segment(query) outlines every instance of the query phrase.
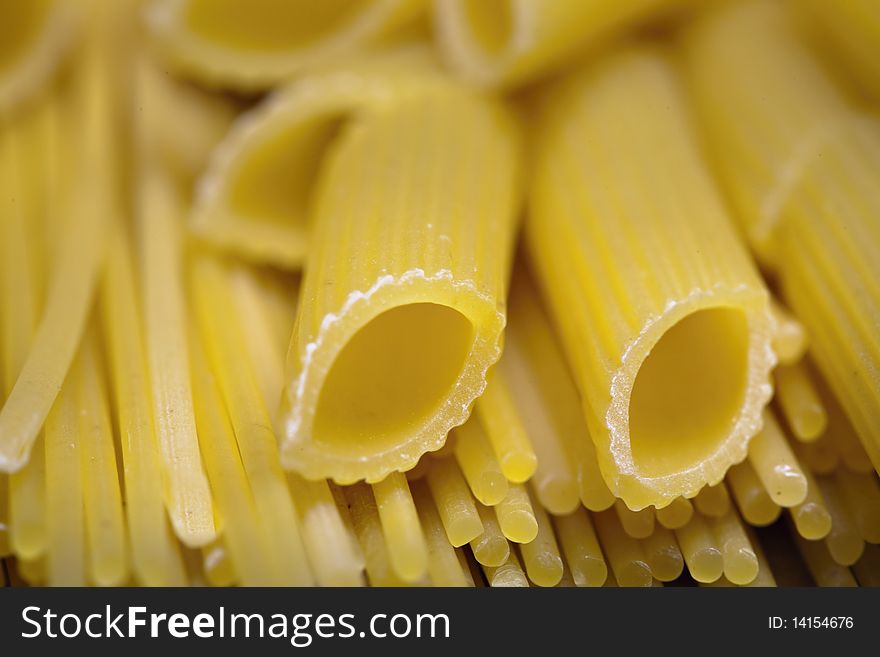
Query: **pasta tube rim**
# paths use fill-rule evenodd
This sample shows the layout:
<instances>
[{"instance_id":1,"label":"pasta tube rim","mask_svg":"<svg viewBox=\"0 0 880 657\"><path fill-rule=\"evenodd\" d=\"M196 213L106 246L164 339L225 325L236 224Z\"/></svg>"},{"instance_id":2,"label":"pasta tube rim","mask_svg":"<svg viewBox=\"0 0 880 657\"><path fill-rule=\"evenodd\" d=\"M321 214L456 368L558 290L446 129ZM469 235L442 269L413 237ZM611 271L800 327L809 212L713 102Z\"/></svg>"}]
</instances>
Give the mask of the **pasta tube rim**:
<instances>
[{"instance_id":1,"label":"pasta tube rim","mask_svg":"<svg viewBox=\"0 0 880 657\"><path fill-rule=\"evenodd\" d=\"M473 402L485 391L488 371L500 356L503 330L507 319L490 294L479 291L472 281L455 279L452 271L444 269L430 275L415 267L396 278L389 274L382 276L367 291L351 291L339 312L325 314L318 335L304 347L299 374L285 387L285 396L290 400L289 411L282 419L281 459L285 469L324 471L340 484L349 484L363 478L368 484L380 481L391 471L408 471L414 467L423 453L437 451L445 444L447 432L468 420ZM410 438L382 452L382 462L367 466L370 460L376 461L375 455L354 457L328 453L303 436L311 433L323 385L338 357L356 335L382 314L397 308L424 303L436 305L455 311L470 323L472 329L470 349L463 359L462 368L446 394ZM475 381L472 398L444 419L439 412L440 408L454 410L456 391L468 380ZM416 442L424 449L413 452L408 448ZM392 467L386 463L389 458L396 462ZM331 349L321 347L329 341ZM287 360L296 356L291 350Z\"/></svg>"},{"instance_id":2,"label":"pasta tube rim","mask_svg":"<svg viewBox=\"0 0 880 657\"><path fill-rule=\"evenodd\" d=\"M155 0L145 11L146 24L163 55L177 68L190 74L212 87L230 88L247 92L265 89L306 70L345 53L349 46L361 46L381 35L384 31L408 18L417 4L408 0L376 0L366 7L347 13L336 27L317 41L280 51L268 52L254 52L242 47L223 45L191 30L184 15L192 0Z\"/></svg>"}]
</instances>

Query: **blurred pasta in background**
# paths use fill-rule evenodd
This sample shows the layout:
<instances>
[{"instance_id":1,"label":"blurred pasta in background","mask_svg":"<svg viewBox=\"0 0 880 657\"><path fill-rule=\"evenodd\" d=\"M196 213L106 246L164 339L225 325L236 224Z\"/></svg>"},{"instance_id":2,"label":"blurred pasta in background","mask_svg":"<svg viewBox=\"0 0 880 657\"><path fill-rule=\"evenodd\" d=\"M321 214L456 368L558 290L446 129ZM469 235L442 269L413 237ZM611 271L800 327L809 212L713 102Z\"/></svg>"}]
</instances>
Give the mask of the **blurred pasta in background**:
<instances>
[{"instance_id":1,"label":"blurred pasta in background","mask_svg":"<svg viewBox=\"0 0 880 657\"><path fill-rule=\"evenodd\" d=\"M877 586L880 579L880 4L866 0L377 0L0 0L0 555L4 585L485 586Z\"/></svg>"}]
</instances>

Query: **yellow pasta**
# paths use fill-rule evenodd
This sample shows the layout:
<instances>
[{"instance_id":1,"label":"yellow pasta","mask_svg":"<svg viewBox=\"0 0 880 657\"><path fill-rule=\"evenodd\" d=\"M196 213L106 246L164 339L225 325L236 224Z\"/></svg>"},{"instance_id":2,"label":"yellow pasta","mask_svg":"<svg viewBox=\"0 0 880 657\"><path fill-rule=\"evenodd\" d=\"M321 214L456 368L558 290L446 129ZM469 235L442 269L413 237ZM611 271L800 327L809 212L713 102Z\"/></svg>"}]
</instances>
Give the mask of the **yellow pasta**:
<instances>
[{"instance_id":1,"label":"yellow pasta","mask_svg":"<svg viewBox=\"0 0 880 657\"><path fill-rule=\"evenodd\" d=\"M505 497L494 509L501 529L505 537L509 540L516 543L527 543L535 539L538 533L538 525L535 512L533 508L526 487L520 484L511 484Z\"/></svg>"},{"instance_id":2,"label":"yellow pasta","mask_svg":"<svg viewBox=\"0 0 880 657\"><path fill-rule=\"evenodd\" d=\"M241 355L248 352L239 323L234 320L234 295L230 289L228 270L211 256L197 256L191 266L191 284L193 301L201 336L234 430L239 453L254 499L260 521L268 535L268 546L285 581L302 585L311 583L312 579L296 515L279 461L275 437L267 409L254 373L257 365ZM261 367L271 367L272 363L263 363Z\"/></svg>"},{"instance_id":3,"label":"yellow pasta","mask_svg":"<svg viewBox=\"0 0 880 657\"><path fill-rule=\"evenodd\" d=\"M529 583L516 552L512 550L506 562L500 566L496 567L483 566L483 570L490 587L528 587Z\"/></svg>"},{"instance_id":4,"label":"yellow pasta","mask_svg":"<svg viewBox=\"0 0 880 657\"><path fill-rule=\"evenodd\" d=\"M805 499L807 492L807 480L777 421L770 411L764 413L764 426L758 435L754 437L749 446L749 462L772 500L780 506L789 507L799 504Z\"/></svg>"},{"instance_id":5,"label":"yellow pasta","mask_svg":"<svg viewBox=\"0 0 880 657\"><path fill-rule=\"evenodd\" d=\"M773 523L780 516L781 508L770 496L752 466L747 460L732 467L729 472L727 480L732 494L742 515L750 525L765 526Z\"/></svg>"},{"instance_id":6,"label":"yellow pasta","mask_svg":"<svg viewBox=\"0 0 880 657\"><path fill-rule=\"evenodd\" d=\"M655 513L653 508L647 507L639 511L633 511L629 509L623 501L618 499L614 504L614 509L618 516L618 518L626 533L634 538L643 539L649 536L653 533L655 526Z\"/></svg>"},{"instance_id":7,"label":"yellow pasta","mask_svg":"<svg viewBox=\"0 0 880 657\"><path fill-rule=\"evenodd\" d=\"M455 547L459 547L479 536L484 530L473 498L465 480L453 458L437 459L427 474L427 482L450 543Z\"/></svg>"},{"instance_id":8,"label":"yellow pasta","mask_svg":"<svg viewBox=\"0 0 880 657\"><path fill-rule=\"evenodd\" d=\"M582 587L599 587L604 584L608 575L607 566L589 515L582 507L571 514L560 516L555 516L553 520L565 559L575 586Z\"/></svg>"},{"instance_id":9,"label":"yellow pasta","mask_svg":"<svg viewBox=\"0 0 880 657\"><path fill-rule=\"evenodd\" d=\"M627 2L611 0L565 0L550 3L540 0L434 0L434 19L440 45L447 60L460 76L477 84L489 86L522 84L558 66L589 47L653 13L681 4L675 0L638 0Z\"/></svg>"},{"instance_id":10,"label":"yellow pasta","mask_svg":"<svg viewBox=\"0 0 880 657\"><path fill-rule=\"evenodd\" d=\"M577 496L589 510L599 511L609 508L615 500L601 476L594 446L587 429L579 396L553 330L530 278L521 272L513 280L511 296L511 324L507 333L507 360L503 359L500 368L505 372L508 365L512 383L517 376L526 378L515 388L521 409L535 407L532 441L538 454L538 463L533 482L543 502L552 513L563 514L571 512L577 505ZM573 494L567 480L571 470L575 473L578 495ZM546 490L542 481L549 475L555 475L555 480L546 482L557 490ZM549 423L542 421L545 415Z\"/></svg>"},{"instance_id":11,"label":"yellow pasta","mask_svg":"<svg viewBox=\"0 0 880 657\"><path fill-rule=\"evenodd\" d=\"M397 28L418 18L424 7L424 0L324 0L318 4L301 0L252 0L246 6L235 0L152 0L148 6L147 23L163 54L175 66L209 84L249 91L265 89L303 72L336 60L373 44Z\"/></svg>"},{"instance_id":12,"label":"yellow pasta","mask_svg":"<svg viewBox=\"0 0 880 657\"><path fill-rule=\"evenodd\" d=\"M653 585L653 578L642 547L640 543L625 533L613 508L605 511L592 514L595 528L602 546L603 552L613 575L615 585L629 587L649 587Z\"/></svg>"},{"instance_id":13,"label":"yellow pasta","mask_svg":"<svg viewBox=\"0 0 880 657\"><path fill-rule=\"evenodd\" d=\"M281 555L280 550L274 549L272 528L260 515L242 463L232 426L224 406L218 385L210 369L203 345L195 330L190 329L190 354L192 361L192 374L194 409L198 431L213 438L205 443L202 453L208 477L214 484L215 509L224 519L223 538L227 549L236 565L236 570L242 584L248 586L311 582L310 578L302 579L290 576L291 569L296 574L297 568L287 569L283 566L288 555Z\"/></svg>"},{"instance_id":14,"label":"yellow pasta","mask_svg":"<svg viewBox=\"0 0 880 657\"><path fill-rule=\"evenodd\" d=\"M120 585L127 580L129 566L121 494L111 421L102 366L99 360L97 337L94 327L85 333L78 357L80 361L76 378L77 404L80 423L79 445L82 474L86 532L88 544L89 574L90 580L100 586Z\"/></svg>"},{"instance_id":15,"label":"yellow pasta","mask_svg":"<svg viewBox=\"0 0 880 657\"><path fill-rule=\"evenodd\" d=\"M104 248L105 236L118 209L116 194L117 157L112 131L115 119L107 54L99 19L96 34L80 57L75 74L73 95L63 128L66 133L62 143L55 144L65 165L64 173L75 178L70 182L58 183L63 202L53 201L53 212L62 208L70 217L63 227L42 316L29 351L15 384L0 411L0 471L13 472L23 467L73 359L92 299Z\"/></svg>"},{"instance_id":16,"label":"yellow pasta","mask_svg":"<svg viewBox=\"0 0 880 657\"><path fill-rule=\"evenodd\" d=\"M203 560L203 570L207 582L213 586L232 586L239 580L229 552L221 539L218 539L201 549Z\"/></svg>"},{"instance_id":17,"label":"yellow pasta","mask_svg":"<svg viewBox=\"0 0 880 657\"><path fill-rule=\"evenodd\" d=\"M849 568L835 561L822 541L808 541L795 532L794 540L801 555L816 585L828 587L854 587L858 585Z\"/></svg>"},{"instance_id":18,"label":"yellow pasta","mask_svg":"<svg viewBox=\"0 0 880 657\"><path fill-rule=\"evenodd\" d=\"M841 455L839 447L830 432L813 442L800 445L792 445L796 450L799 459L816 474L826 475L836 471L841 461Z\"/></svg>"},{"instance_id":19,"label":"yellow pasta","mask_svg":"<svg viewBox=\"0 0 880 657\"><path fill-rule=\"evenodd\" d=\"M807 481L807 495L803 502L789 509L793 521L799 534L808 540L819 540L824 538L831 532L832 518L827 508L823 494L818 482L809 468L804 468L803 472Z\"/></svg>"},{"instance_id":20,"label":"yellow pasta","mask_svg":"<svg viewBox=\"0 0 880 657\"><path fill-rule=\"evenodd\" d=\"M797 319L774 298L771 298L771 308L777 327L776 334L773 340L773 347L780 365L792 365L800 361L808 349L808 340L805 328Z\"/></svg>"},{"instance_id":21,"label":"yellow pasta","mask_svg":"<svg viewBox=\"0 0 880 657\"><path fill-rule=\"evenodd\" d=\"M373 586L406 586L405 582L398 577L391 566L387 545L371 488L363 483L343 488L344 494L348 504L354 529L364 557L365 568L369 583ZM426 532L430 546L433 527L427 527ZM448 544L444 533L443 540Z\"/></svg>"},{"instance_id":22,"label":"yellow pasta","mask_svg":"<svg viewBox=\"0 0 880 657\"><path fill-rule=\"evenodd\" d=\"M77 15L77 3L66 0L31 0L27 2L17 2L9 0L0 7L0 115L9 113L36 95L51 76L73 37Z\"/></svg>"},{"instance_id":23,"label":"yellow pasta","mask_svg":"<svg viewBox=\"0 0 880 657\"><path fill-rule=\"evenodd\" d=\"M664 582L674 581L682 574L684 567L684 560L674 534L671 530L661 526L656 528L651 535L643 539L643 547L647 562L655 579Z\"/></svg>"},{"instance_id":24,"label":"yellow pasta","mask_svg":"<svg viewBox=\"0 0 880 657\"><path fill-rule=\"evenodd\" d=\"M180 585L184 576L175 538L168 528L162 496L162 474L149 400L149 388L138 290L135 279L131 250L125 230L118 226L110 239L110 247L101 289L101 312L120 435L126 503L127 526L133 571L144 585Z\"/></svg>"},{"instance_id":25,"label":"yellow pasta","mask_svg":"<svg viewBox=\"0 0 880 657\"><path fill-rule=\"evenodd\" d=\"M494 454L490 443L480 423L474 419L455 429L456 439L454 451L455 457L475 498L481 503L487 506L492 506L500 502L507 495L508 483Z\"/></svg>"},{"instance_id":26,"label":"yellow pasta","mask_svg":"<svg viewBox=\"0 0 880 657\"><path fill-rule=\"evenodd\" d=\"M434 586L443 587L461 587L474 585L469 573L466 577L455 550L448 541L442 522L425 483L419 482L411 487L413 495L425 535L428 552L427 567L429 576Z\"/></svg>"},{"instance_id":27,"label":"yellow pasta","mask_svg":"<svg viewBox=\"0 0 880 657\"><path fill-rule=\"evenodd\" d=\"M724 561L719 542L705 518L700 513L695 513L688 524L674 532L684 559L692 578L698 582L705 583L714 582L722 576L724 569Z\"/></svg>"},{"instance_id":28,"label":"yellow pasta","mask_svg":"<svg viewBox=\"0 0 880 657\"><path fill-rule=\"evenodd\" d=\"M823 381L817 377L819 391L823 405L827 412L828 418L827 428L820 441L833 446L835 454L829 459L836 469L838 460L851 470L862 473L871 473L875 471L874 467L867 453L851 423L839 403ZM822 449L815 457L822 456Z\"/></svg>"},{"instance_id":29,"label":"yellow pasta","mask_svg":"<svg viewBox=\"0 0 880 657\"><path fill-rule=\"evenodd\" d=\"M758 562L758 574L754 580L746 586L753 587L776 587L777 584L766 556L761 544L756 538L754 530L746 526L746 531L755 552Z\"/></svg>"},{"instance_id":30,"label":"yellow pasta","mask_svg":"<svg viewBox=\"0 0 880 657\"><path fill-rule=\"evenodd\" d=\"M648 49L630 49L608 58L598 67L565 82L546 99L541 120L530 217L525 226L528 248L578 383L602 474L610 490L634 509L666 505L679 495L693 496L707 483L718 484L730 465L744 458L749 440L761 427L761 411L772 391L767 377L775 361L770 342L774 331L766 290L740 242L700 155L677 79L661 53Z\"/></svg>"},{"instance_id":31,"label":"yellow pasta","mask_svg":"<svg viewBox=\"0 0 880 657\"><path fill-rule=\"evenodd\" d=\"M41 195L48 191L48 138L45 119L47 100L30 115L0 127L0 169L4 187L2 214L0 218L0 242L3 289L0 293L0 322L2 377L6 389L12 389L24 363L38 319L42 301L41 276L45 266L40 257L45 250L37 241L47 236L37 234L33 227L45 224ZM36 439L29 461L22 469L8 477L9 503L3 509L4 518L8 508L8 526L8 542L20 559L35 559L44 553L46 545L45 506L45 466L42 432Z\"/></svg>"},{"instance_id":32,"label":"yellow pasta","mask_svg":"<svg viewBox=\"0 0 880 657\"><path fill-rule=\"evenodd\" d=\"M864 541L874 544L880 543L880 485L875 474L858 474L841 468L835 477L837 483L851 514L855 519L856 524Z\"/></svg>"},{"instance_id":33,"label":"yellow pasta","mask_svg":"<svg viewBox=\"0 0 880 657\"><path fill-rule=\"evenodd\" d=\"M824 540L828 550L835 562L845 566L850 566L858 560L863 552L865 544L855 517L838 483L834 478L822 477L819 482L831 520L831 530Z\"/></svg>"},{"instance_id":34,"label":"yellow pasta","mask_svg":"<svg viewBox=\"0 0 880 657\"><path fill-rule=\"evenodd\" d=\"M288 268L297 268L302 265L308 250L313 194L326 155L345 126L360 115L421 92L423 88L439 83L436 68L423 50L405 49L400 52L366 58L340 70L335 69L307 76L280 90L250 111L243 114L211 155L208 167L199 180L190 225L196 235L205 242L257 262L265 262ZM180 125L179 110L170 100L165 111L174 116L168 120ZM177 138L174 149L181 148Z\"/></svg>"},{"instance_id":35,"label":"yellow pasta","mask_svg":"<svg viewBox=\"0 0 880 657\"><path fill-rule=\"evenodd\" d=\"M511 483L524 483L532 477L537 466L537 457L531 444L520 414L504 376L496 373L497 367L491 370L486 390L476 402L475 409L476 415L483 426L504 475Z\"/></svg>"},{"instance_id":36,"label":"yellow pasta","mask_svg":"<svg viewBox=\"0 0 880 657\"><path fill-rule=\"evenodd\" d=\"M880 547L873 545L867 545L865 551L859 561L851 567L858 581L859 585L865 587L880 587Z\"/></svg>"},{"instance_id":37,"label":"yellow pasta","mask_svg":"<svg viewBox=\"0 0 880 657\"><path fill-rule=\"evenodd\" d=\"M318 584L322 586L363 586L362 572L364 565L348 539L347 532L326 481L308 481L293 473L287 473L287 479L299 519L303 543Z\"/></svg>"},{"instance_id":38,"label":"yellow pasta","mask_svg":"<svg viewBox=\"0 0 880 657\"><path fill-rule=\"evenodd\" d=\"M497 567L507 561L510 551L510 544L502 531L495 512L491 509L481 504L477 504L477 508L483 527L483 532L478 536L470 541L471 550L477 562L484 566Z\"/></svg>"},{"instance_id":39,"label":"yellow pasta","mask_svg":"<svg viewBox=\"0 0 880 657\"><path fill-rule=\"evenodd\" d=\"M540 504L536 504L536 497L532 493L532 504L538 526L538 533L533 541L520 545L520 554L525 565L528 578L536 585L545 587L554 586L558 584L563 574L563 562L555 536L552 524L546 510Z\"/></svg>"},{"instance_id":40,"label":"yellow pasta","mask_svg":"<svg viewBox=\"0 0 880 657\"><path fill-rule=\"evenodd\" d=\"M827 414L817 391L811 381L806 366L801 364L779 366L774 372L777 396L781 410L794 436L800 440L807 442L817 439L826 429L828 420Z\"/></svg>"},{"instance_id":41,"label":"yellow pasta","mask_svg":"<svg viewBox=\"0 0 880 657\"><path fill-rule=\"evenodd\" d=\"M143 267L144 320L154 423L159 446L165 485L165 499L171 521L179 538L189 547L205 545L214 539L215 533L211 492L203 468L193 407L187 337L181 239L179 225L182 212L180 195L166 175L148 162L141 173L139 193L139 234Z\"/></svg>"},{"instance_id":42,"label":"yellow pasta","mask_svg":"<svg viewBox=\"0 0 880 657\"><path fill-rule=\"evenodd\" d=\"M722 555L724 577L732 583L738 585L747 585L757 578L760 567L757 555L737 513L732 510L723 516L709 519L709 522Z\"/></svg>"},{"instance_id":43,"label":"yellow pasta","mask_svg":"<svg viewBox=\"0 0 880 657\"><path fill-rule=\"evenodd\" d=\"M713 486L705 486L693 500L697 510L705 516L712 517L721 517L727 514L731 506L730 497L726 486L723 482Z\"/></svg>"},{"instance_id":44,"label":"yellow pasta","mask_svg":"<svg viewBox=\"0 0 880 657\"><path fill-rule=\"evenodd\" d=\"M874 99L880 99L880 61L877 56L877 43L880 43L880 8L871 0L841 0L832 4L821 0L808 0L792 4L804 12L815 26L817 32L828 41L829 50L837 55L844 71L852 76L860 89L872 95Z\"/></svg>"},{"instance_id":45,"label":"yellow pasta","mask_svg":"<svg viewBox=\"0 0 880 657\"><path fill-rule=\"evenodd\" d=\"M413 499L405 475L398 473L392 473L382 481L373 484L373 492L388 547L391 564L397 575L405 581L412 582L421 578L427 573L428 549Z\"/></svg>"},{"instance_id":46,"label":"yellow pasta","mask_svg":"<svg viewBox=\"0 0 880 657\"><path fill-rule=\"evenodd\" d=\"M666 528L673 530L682 527L688 523L694 511L693 504L687 498L677 497L670 504L662 508L656 510L656 515L657 521Z\"/></svg>"},{"instance_id":47,"label":"yellow pasta","mask_svg":"<svg viewBox=\"0 0 880 657\"><path fill-rule=\"evenodd\" d=\"M316 197L314 238L308 259L295 330L290 345L281 453L285 466L309 477L327 476L342 484L363 478L373 483L391 472L411 469L423 453L441 448L448 430L467 419L472 401L484 390L486 370L498 359L500 334L505 320L504 299L516 217L516 186L519 166L518 133L511 116L499 104L461 89L449 87L423 94L364 117L344 131L323 171ZM474 184L476 171L489 175Z\"/></svg>"},{"instance_id":48,"label":"yellow pasta","mask_svg":"<svg viewBox=\"0 0 880 657\"><path fill-rule=\"evenodd\" d=\"M812 357L849 416L876 468L880 468L880 351L876 328L880 319L880 224L875 220L880 209L880 123L874 118L861 115L833 85L818 62L796 35L783 3L754 1L725 6L704 20L687 35L685 52L686 68L708 142L750 244L778 280L783 298L809 331Z\"/></svg>"}]
</instances>

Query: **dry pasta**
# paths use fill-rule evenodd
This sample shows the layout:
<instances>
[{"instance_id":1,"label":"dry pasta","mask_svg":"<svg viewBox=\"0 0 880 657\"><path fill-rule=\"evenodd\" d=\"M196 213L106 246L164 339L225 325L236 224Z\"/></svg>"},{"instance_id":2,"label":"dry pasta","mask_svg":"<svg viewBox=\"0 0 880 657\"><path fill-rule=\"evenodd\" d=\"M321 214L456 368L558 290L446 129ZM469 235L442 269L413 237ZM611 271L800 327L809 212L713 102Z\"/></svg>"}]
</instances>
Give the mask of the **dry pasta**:
<instances>
[{"instance_id":1,"label":"dry pasta","mask_svg":"<svg viewBox=\"0 0 880 657\"><path fill-rule=\"evenodd\" d=\"M342 135L324 172L315 205L315 230L288 360L288 382L281 449L283 463L309 477L324 476L345 484L362 478L374 483L393 471L410 469L423 453L441 448L448 430L466 420L473 400L484 390L486 371L499 356L499 337L505 321L504 299L515 225L518 170L518 133L512 117L498 104L460 89L446 89L412 98L350 125ZM493 172L477 188L469 171L458 166L463 157L475 171ZM345 245L357 244L359 257L348 258ZM386 366L389 361L398 365L392 373Z\"/></svg>"},{"instance_id":2,"label":"dry pasta","mask_svg":"<svg viewBox=\"0 0 880 657\"><path fill-rule=\"evenodd\" d=\"M706 135L717 161L720 177L729 191L744 230L761 259L779 278L784 300L809 330L814 360L848 414L876 468L880 462L880 344L875 337L880 314L880 232L876 218L880 205L880 188L875 184L880 167L880 125L875 118L860 115L828 78L819 63L798 38L783 4L757 1L722 8L698 24L685 39L686 69Z\"/></svg>"},{"instance_id":3,"label":"dry pasta","mask_svg":"<svg viewBox=\"0 0 880 657\"><path fill-rule=\"evenodd\" d=\"M705 483L718 484L729 466L744 457L749 440L761 427L761 409L770 397L769 371L775 362L770 343L774 330L766 291L734 231L698 151L674 71L658 51L637 48L615 55L600 66L564 83L546 99L538 140L539 146L527 232L529 250L578 383L602 473L610 490L634 509L668 504L678 495L694 496Z\"/></svg>"},{"instance_id":4,"label":"dry pasta","mask_svg":"<svg viewBox=\"0 0 880 657\"><path fill-rule=\"evenodd\" d=\"M210 84L251 91L270 87L295 75L327 63L389 35L396 28L417 19L425 0L326 0L318 4L301 0L278 2L274 0L254 0L245 5L235 0L150 0L147 17L152 34L164 56L182 70Z\"/></svg>"}]
</instances>

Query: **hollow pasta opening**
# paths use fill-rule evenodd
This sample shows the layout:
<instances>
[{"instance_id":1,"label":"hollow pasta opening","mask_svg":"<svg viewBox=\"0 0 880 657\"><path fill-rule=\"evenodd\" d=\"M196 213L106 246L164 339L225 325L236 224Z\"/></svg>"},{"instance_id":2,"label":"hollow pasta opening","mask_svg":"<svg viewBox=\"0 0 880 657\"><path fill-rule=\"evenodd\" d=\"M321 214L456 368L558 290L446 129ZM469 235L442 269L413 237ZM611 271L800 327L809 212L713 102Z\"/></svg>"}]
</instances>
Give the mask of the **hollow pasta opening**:
<instances>
[{"instance_id":1,"label":"hollow pasta opening","mask_svg":"<svg viewBox=\"0 0 880 657\"><path fill-rule=\"evenodd\" d=\"M695 466L715 452L734 426L745 398L748 377L749 333L746 316L741 310L732 308L712 308L698 311L684 318L663 334L641 366L634 382L629 407L629 439L635 467L642 476L657 477L680 472Z\"/></svg>"},{"instance_id":2,"label":"hollow pasta opening","mask_svg":"<svg viewBox=\"0 0 880 657\"><path fill-rule=\"evenodd\" d=\"M12 68L25 54L38 37L51 8L50 0L30 0L23 2L19 0L0 0L0 15L2 19L0 23L0 74Z\"/></svg>"},{"instance_id":3,"label":"hollow pasta opening","mask_svg":"<svg viewBox=\"0 0 880 657\"><path fill-rule=\"evenodd\" d=\"M316 116L310 120L293 123L282 132L266 140L247 154L231 181L229 202L231 207L239 216L258 217L265 221L285 225L295 222L305 222L311 197L324 156L345 122L345 117L334 114Z\"/></svg>"},{"instance_id":4,"label":"hollow pasta opening","mask_svg":"<svg viewBox=\"0 0 880 657\"><path fill-rule=\"evenodd\" d=\"M342 456L369 458L407 442L420 426L445 401L463 369L474 339L474 327L466 317L450 307L431 303L416 303L396 307L379 315L357 332L343 348L331 367L320 393L314 423L313 438Z\"/></svg>"},{"instance_id":5,"label":"hollow pasta opening","mask_svg":"<svg viewBox=\"0 0 880 657\"><path fill-rule=\"evenodd\" d=\"M512 29L513 19L511 6L511 0L463 0L463 9L472 38L488 55L496 55L502 52L508 45Z\"/></svg>"},{"instance_id":6,"label":"hollow pasta opening","mask_svg":"<svg viewBox=\"0 0 880 657\"><path fill-rule=\"evenodd\" d=\"M270 52L287 51L309 46L326 38L335 31L344 27L375 0L321 0L317 2L281 0L190 0L185 19L190 30L204 39L223 46L258 52Z\"/></svg>"}]
</instances>

